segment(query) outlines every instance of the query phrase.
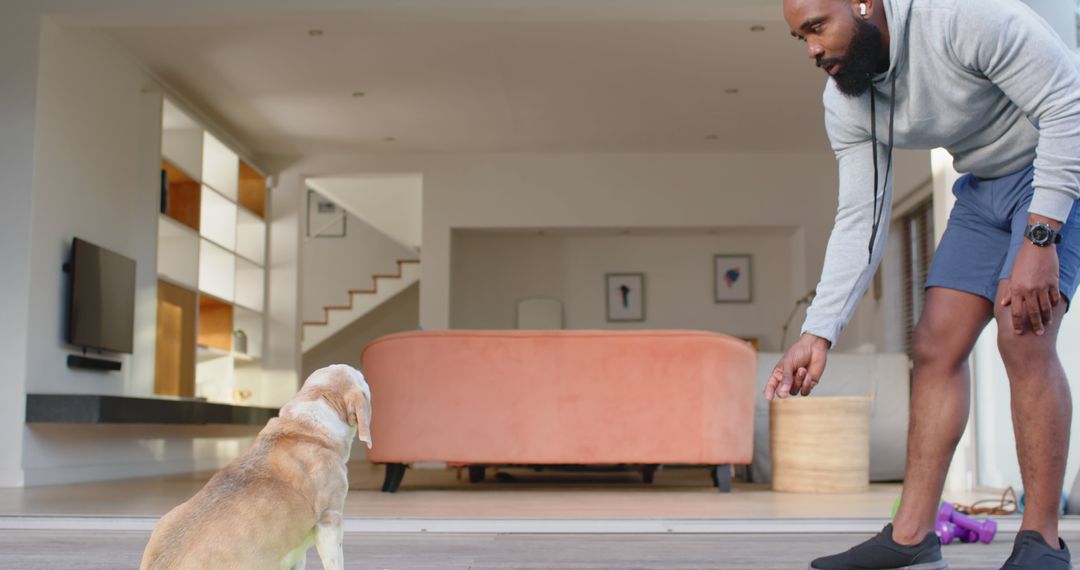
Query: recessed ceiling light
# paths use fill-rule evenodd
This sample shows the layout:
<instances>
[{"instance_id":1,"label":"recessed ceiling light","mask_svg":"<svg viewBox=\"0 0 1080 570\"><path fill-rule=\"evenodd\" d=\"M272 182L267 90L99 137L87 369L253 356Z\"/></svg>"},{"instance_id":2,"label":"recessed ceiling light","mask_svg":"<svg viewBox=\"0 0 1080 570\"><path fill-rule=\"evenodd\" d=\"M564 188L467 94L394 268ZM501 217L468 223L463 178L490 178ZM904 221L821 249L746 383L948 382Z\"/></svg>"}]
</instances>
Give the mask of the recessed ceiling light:
<instances>
[{"instance_id":1,"label":"recessed ceiling light","mask_svg":"<svg viewBox=\"0 0 1080 570\"><path fill-rule=\"evenodd\" d=\"M750 31L755 32L761 32L766 30L765 26L761 25L754 25L750 27Z\"/></svg>"},{"instance_id":2,"label":"recessed ceiling light","mask_svg":"<svg viewBox=\"0 0 1080 570\"><path fill-rule=\"evenodd\" d=\"M360 91L356 91L352 93L352 97L356 98L360 98L365 96L367 94L364 92Z\"/></svg>"},{"instance_id":3,"label":"recessed ceiling light","mask_svg":"<svg viewBox=\"0 0 1080 570\"><path fill-rule=\"evenodd\" d=\"M323 30L319 29L312 29L308 31L309 36L316 37L322 36L324 34Z\"/></svg>"},{"instance_id":4,"label":"recessed ceiling light","mask_svg":"<svg viewBox=\"0 0 1080 570\"><path fill-rule=\"evenodd\" d=\"M719 136L715 134L705 135L705 139L708 140L712 141L720 139L719 138Z\"/></svg>"},{"instance_id":5,"label":"recessed ceiling light","mask_svg":"<svg viewBox=\"0 0 1080 570\"><path fill-rule=\"evenodd\" d=\"M739 89L737 88L728 88L724 90L724 93L727 94L731 95L739 93Z\"/></svg>"}]
</instances>

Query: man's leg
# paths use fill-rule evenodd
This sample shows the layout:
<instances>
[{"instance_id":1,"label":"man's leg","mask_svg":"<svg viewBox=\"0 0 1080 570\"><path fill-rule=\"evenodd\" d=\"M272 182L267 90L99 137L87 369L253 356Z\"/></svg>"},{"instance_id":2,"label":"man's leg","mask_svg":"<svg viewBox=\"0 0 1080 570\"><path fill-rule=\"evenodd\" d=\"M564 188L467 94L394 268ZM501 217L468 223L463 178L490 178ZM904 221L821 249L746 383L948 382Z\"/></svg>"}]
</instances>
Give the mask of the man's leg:
<instances>
[{"instance_id":1,"label":"man's leg","mask_svg":"<svg viewBox=\"0 0 1080 570\"><path fill-rule=\"evenodd\" d=\"M927 288L924 308L914 332L912 351L914 362L906 469L902 499L894 521L893 540L901 544L917 544L934 529L934 523L948 468L967 422L970 403L970 384L967 361L975 342L993 315L992 305L985 297L942 287Z\"/></svg>"},{"instance_id":2,"label":"man's leg","mask_svg":"<svg viewBox=\"0 0 1080 570\"><path fill-rule=\"evenodd\" d=\"M1010 308L1001 306L1000 300L1008 289L1008 281L1002 280L999 289L995 311L998 324L998 346L1004 361L1010 384L1012 413L1018 456L1025 493L1025 508L1021 530L1038 531L1053 548L1058 547L1058 525L1060 502L1069 443L1072 410L1070 389L1056 350L1058 332L1066 307L1064 301L1054 308L1053 323L1046 326L1045 334L1038 336L1033 333L1027 321L1023 335L1016 335L1013 328Z\"/></svg>"}]
</instances>

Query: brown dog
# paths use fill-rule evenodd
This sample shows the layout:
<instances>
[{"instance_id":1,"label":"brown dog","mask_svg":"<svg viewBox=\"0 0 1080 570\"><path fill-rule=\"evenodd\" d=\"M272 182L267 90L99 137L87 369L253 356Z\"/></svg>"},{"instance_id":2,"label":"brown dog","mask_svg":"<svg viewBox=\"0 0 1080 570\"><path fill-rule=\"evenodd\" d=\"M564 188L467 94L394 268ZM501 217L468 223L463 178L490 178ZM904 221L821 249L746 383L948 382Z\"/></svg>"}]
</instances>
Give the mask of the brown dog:
<instances>
[{"instance_id":1,"label":"brown dog","mask_svg":"<svg viewBox=\"0 0 1080 570\"><path fill-rule=\"evenodd\" d=\"M326 570L343 570L343 509L348 487L346 466L354 435L370 447L371 394L362 373L347 365L334 365L314 372L299 391L261 431L251 448L215 475L194 497L170 511L157 523L142 557L141 570L187 569L304 569L307 550L314 544Z\"/></svg>"}]
</instances>

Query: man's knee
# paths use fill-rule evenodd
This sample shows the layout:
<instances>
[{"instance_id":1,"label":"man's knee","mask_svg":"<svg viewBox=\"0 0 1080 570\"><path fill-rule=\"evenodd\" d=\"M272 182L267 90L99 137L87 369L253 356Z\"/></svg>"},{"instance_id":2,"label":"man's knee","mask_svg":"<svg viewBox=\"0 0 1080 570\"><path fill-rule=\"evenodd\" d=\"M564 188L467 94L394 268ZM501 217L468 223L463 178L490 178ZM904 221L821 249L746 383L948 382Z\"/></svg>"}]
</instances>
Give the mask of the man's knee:
<instances>
[{"instance_id":1,"label":"man's knee","mask_svg":"<svg viewBox=\"0 0 1080 570\"><path fill-rule=\"evenodd\" d=\"M953 347L956 343L947 327L922 319L916 326L913 332L912 343L912 357L917 368L937 368L949 370L954 370L965 365L968 352L959 347Z\"/></svg>"},{"instance_id":2,"label":"man's knee","mask_svg":"<svg viewBox=\"0 0 1080 570\"><path fill-rule=\"evenodd\" d=\"M996 316L997 326L997 344L999 352L1011 376L1016 372L1029 370L1036 374L1057 362L1056 342L1057 338L1057 326L1048 326L1045 335L1036 335L1028 325L1021 335L1015 332L1010 308L1000 308Z\"/></svg>"}]
</instances>

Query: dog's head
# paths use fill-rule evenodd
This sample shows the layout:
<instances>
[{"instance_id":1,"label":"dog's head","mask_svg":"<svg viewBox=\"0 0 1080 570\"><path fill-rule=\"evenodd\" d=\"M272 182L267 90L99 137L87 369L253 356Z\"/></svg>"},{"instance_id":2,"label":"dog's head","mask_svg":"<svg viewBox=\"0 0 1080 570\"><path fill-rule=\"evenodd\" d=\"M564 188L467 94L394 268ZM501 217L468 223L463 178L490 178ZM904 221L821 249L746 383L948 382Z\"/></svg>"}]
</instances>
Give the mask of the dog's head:
<instances>
[{"instance_id":1,"label":"dog's head","mask_svg":"<svg viewBox=\"0 0 1080 570\"><path fill-rule=\"evenodd\" d=\"M357 427L357 438L371 448L372 442L370 427L372 410L370 388L361 372L350 366L338 364L329 366L313 372L305 381L303 386L298 394L297 399L309 401L321 399L348 425Z\"/></svg>"}]
</instances>

